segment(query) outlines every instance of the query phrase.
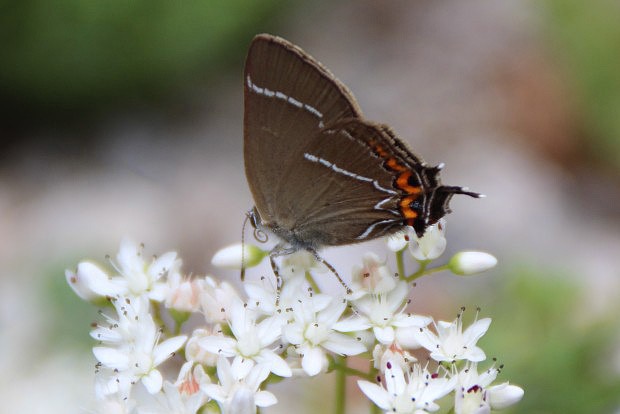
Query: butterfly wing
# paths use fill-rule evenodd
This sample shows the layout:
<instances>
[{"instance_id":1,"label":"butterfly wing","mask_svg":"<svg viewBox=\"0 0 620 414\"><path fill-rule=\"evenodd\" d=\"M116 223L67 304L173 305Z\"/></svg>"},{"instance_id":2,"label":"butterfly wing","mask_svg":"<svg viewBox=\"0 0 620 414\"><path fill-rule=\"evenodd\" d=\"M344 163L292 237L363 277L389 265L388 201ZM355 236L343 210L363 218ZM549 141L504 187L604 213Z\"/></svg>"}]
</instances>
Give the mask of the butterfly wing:
<instances>
[{"instance_id":1,"label":"butterfly wing","mask_svg":"<svg viewBox=\"0 0 620 414\"><path fill-rule=\"evenodd\" d=\"M276 220L280 194L286 186L287 191L295 191L286 185L286 176L301 160L302 149L324 126L344 118L359 117L361 112L352 95L344 85L335 79L328 70L296 46L281 38L263 34L255 37L250 47L246 60L244 76L244 152L246 176L259 213L266 223Z\"/></svg>"}]
</instances>

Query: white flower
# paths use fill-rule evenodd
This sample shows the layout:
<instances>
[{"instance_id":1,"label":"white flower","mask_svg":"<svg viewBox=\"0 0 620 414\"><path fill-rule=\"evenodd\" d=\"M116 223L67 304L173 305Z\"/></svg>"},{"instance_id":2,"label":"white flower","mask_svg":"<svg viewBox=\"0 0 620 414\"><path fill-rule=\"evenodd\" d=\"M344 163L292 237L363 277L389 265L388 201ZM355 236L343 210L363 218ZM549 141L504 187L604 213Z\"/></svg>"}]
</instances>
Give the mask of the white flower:
<instances>
[{"instance_id":1,"label":"white flower","mask_svg":"<svg viewBox=\"0 0 620 414\"><path fill-rule=\"evenodd\" d=\"M494 256L488 253L476 251L464 251L456 254L452 257L448 263L448 268L454 273L458 275L469 275L483 272L496 266L497 260Z\"/></svg>"},{"instance_id":2,"label":"white flower","mask_svg":"<svg viewBox=\"0 0 620 414\"><path fill-rule=\"evenodd\" d=\"M219 357L217 364L217 371L219 384L202 384L201 388L208 396L217 401L223 414L252 414L256 413L256 407L267 407L277 403L276 397L271 392L259 390L260 384L268 377L270 370L268 366L264 364L258 364L250 367L246 364L242 364L240 360L234 360L232 366L227 359L223 357Z\"/></svg>"},{"instance_id":3,"label":"white flower","mask_svg":"<svg viewBox=\"0 0 620 414\"><path fill-rule=\"evenodd\" d=\"M386 368L388 360L393 364L399 365L403 371L407 370L412 362L416 362L417 358L409 353L409 352L403 349L402 349L396 342L388 346L377 344L373 350L372 357L373 355L373 366L378 370L382 370Z\"/></svg>"},{"instance_id":4,"label":"white flower","mask_svg":"<svg viewBox=\"0 0 620 414\"><path fill-rule=\"evenodd\" d=\"M311 303L315 311L319 311L326 308L331 302L331 296L324 294L312 292L310 285L304 277L294 277L283 281L280 292L275 288L275 283L271 283L271 279L263 278L259 281L245 281L244 288L248 296L248 307L268 316L277 316L289 319L294 316L285 310L288 310L301 298L311 298Z\"/></svg>"},{"instance_id":5,"label":"white flower","mask_svg":"<svg viewBox=\"0 0 620 414\"><path fill-rule=\"evenodd\" d=\"M366 253L363 257L363 266L354 266L352 273L352 281L350 287L353 293L349 299L356 299L366 294L377 294L389 292L395 288L397 280L394 275L390 270L385 261L381 261L379 257L373 253Z\"/></svg>"},{"instance_id":6,"label":"white flower","mask_svg":"<svg viewBox=\"0 0 620 414\"><path fill-rule=\"evenodd\" d=\"M175 272L170 274L169 274L167 279L168 287L165 300L165 306L179 311L190 312L196 312L200 309L202 296L202 292L204 289L205 283L205 279L195 279L189 280L182 277L180 273Z\"/></svg>"},{"instance_id":7,"label":"white flower","mask_svg":"<svg viewBox=\"0 0 620 414\"><path fill-rule=\"evenodd\" d=\"M455 380L429 373L426 369L422 369L418 364L414 364L412 370L406 374L399 364L393 364L389 360L386 364L384 377L385 381L385 387L363 380L358 381L358 385L365 395L386 412L401 414L419 414L436 411L440 408L434 401L450 393L454 388Z\"/></svg>"},{"instance_id":8,"label":"white flower","mask_svg":"<svg viewBox=\"0 0 620 414\"><path fill-rule=\"evenodd\" d=\"M200 345L201 340L212 335L219 329L219 325L216 325L213 331L207 329L201 328L194 330L186 344L185 351L185 356L187 360L210 366L215 366L218 358L218 354L207 351L202 347Z\"/></svg>"},{"instance_id":9,"label":"white flower","mask_svg":"<svg viewBox=\"0 0 620 414\"><path fill-rule=\"evenodd\" d=\"M346 308L347 302L341 299L334 299L328 307L317 312L311 298L299 301L292 306L294 319L283 328L283 336L287 341L295 346L295 350L302 358L301 364L304 371L311 376L316 375L327 367L326 350L342 355L356 355L366 351L365 347L359 340L335 331L334 326Z\"/></svg>"},{"instance_id":10,"label":"white flower","mask_svg":"<svg viewBox=\"0 0 620 414\"><path fill-rule=\"evenodd\" d=\"M446 223L444 219L440 219L437 223L427 228L422 238L420 238L413 232L410 237L409 249L414 258L419 261L433 260L442 255L446 247L445 229Z\"/></svg>"},{"instance_id":11,"label":"white flower","mask_svg":"<svg viewBox=\"0 0 620 414\"><path fill-rule=\"evenodd\" d=\"M200 365L193 366L193 362L186 362L181 368L177 381L173 384L166 380L163 385L163 391L155 395L158 406L153 408L140 407L138 411L141 414L196 414L201 407L207 402L209 398L201 389L202 386L210 383L210 380Z\"/></svg>"},{"instance_id":12,"label":"white flower","mask_svg":"<svg viewBox=\"0 0 620 414\"><path fill-rule=\"evenodd\" d=\"M385 345L389 345L396 341L407 348L418 347L417 332L431 322L431 318L418 315L403 313L409 291L406 281L399 281L396 287L388 293L375 295L368 295L354 302L358 314L337 324L335 328L339 330L352 331L358 331L372 328L375 336L379 342Z\"/></svg>"},{"instance_id":13,"label":"white flower","mask_svg":"<svg viewBox=\"0 0 620 414\"><path fill-rule=\"evenodd\" d=\"M221 282L217 281L211 277L206 277L201 292L201 308L207 323L221 323L226 321L232 303L241 300L233 286L226 282Z\"/></svg>"},{"instance_id":14,"label":"white flower","mask_svg":"<svg viewBox=\"0 0 620 414\"><path fill-rule=\"evenodd\" d=\"M462 313L452 322L439 321L436 325L437 336L427 328L422 328L416 336L420 344L425 348L431 352L430 357L437 361L445 361L468 360L474 362L478 362L484 360L486 356L483 350L476 345L477 341L485 334L488 329L491 322L491 318L484 318L476 321L463 332L462 329Z\"/></svg>"},{"instance_id":15,"label":"white flower","mask_svg":"<svg viewBox=\"0 0 620 414\"><path fill-rule=\"evenodd\" d=\"M128 239L124 239L121 244L116 260L117 270L121 276L112 278L112 282L118 285L121 290L121 295L139 296L145 294L151 299L157 301L164 301L168 287L165 282L161 281L164 275L175 272L180 268L181 262L177 257L176 252L168 252L157 258L154 258L150 264L145 261L143 257L142 247Z\"/></svg>"},{"instance_id":16,"label":"white flower","mask_svg":"<svg viewBox=\"0 0 620 414\"><path fill-rule=\"evenodd\" d=\"M235 300L230 306L229 325L234 338L222 335L211 335L198 340L198 345L206 351L228 357L236 356L243 360L248 360L263 363L275 374L287 378L293 374L285 361L271 349L278 347L273 345L281 336L282 324L286 322L283 318L275 317L267 317L257 322L255 313L239 300Z\"/></svg>"},{"instance_id":17,"label":"white flower","mask_svg":"<svg viewBox=\"0 0 620 414\"><path fill-rule=\"evenodd\" d=\"M212 258L211 263L212 264L217 267L236 270L243 267L248 268L258 265L268 253L253 245L249 244L241 245L243 244L237 243L218 250Z\"/></svg>"},{"instance_id":18,"label":"white flower","mask_svg":"<svg viewBox=\"0 0 620 414\"><path fill-rule=\"evenodd\" d=\"M106 326L100 326L91 332L92 337L101 341L102 346L93 347L93 352L101 367L96 389L100 396L116 393L127 396L132 385L140 380L150 394L155 393L161 390L163 379L156 367L166 360L183 345L187 336L179 336L171 338L159 343L159 332L149 311L148 302L137 298L118 298L113 301L117 313L118 319L107 317L108 322Z\"/></svg>"},{"instance_id":19,"label":"white flower","mask_svg":"<svg viewBox=\"0 0 620 414\"><path fill-rule=\"evenodd\" d=\"M496 378L499 370L493 367L478 375L476 363L468 363L456 376L458 381L457 388L455 395L455 414L479 414L488 413L492 410L500 410L516 403L521 400L524 393L523 389L515 385L511 385L507 382L497 385L489 386Z\"/></svg>"},{"instance_id":20,"label":"white flower","mask_svg":"<svg viewBox=\"0 0 620 414\"><path fill-rule=\"evenodd\" d=\"M96 265L87 261L79 263L77 272L66 271L66 278L73 290L83 299L91 300L97 297L110 297L123 296L138 297L144 295L155 301L164 301L169 286L163 281L165 274L178 272L181 264L175 252L169 252L154 260L150 263L145 262L142 253L142 247L125 238L121 243L114 267L119 274L111 277L104 271Z\"/></svg>"}]
</instances>

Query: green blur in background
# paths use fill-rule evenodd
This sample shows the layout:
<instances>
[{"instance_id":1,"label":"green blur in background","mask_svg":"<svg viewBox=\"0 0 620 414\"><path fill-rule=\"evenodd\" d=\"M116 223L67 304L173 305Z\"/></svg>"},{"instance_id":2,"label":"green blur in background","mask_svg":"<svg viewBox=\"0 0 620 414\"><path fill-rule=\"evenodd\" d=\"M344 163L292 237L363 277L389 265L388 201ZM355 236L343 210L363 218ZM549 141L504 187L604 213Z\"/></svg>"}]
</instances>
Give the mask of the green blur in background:
<instances>
[{"instance_id":1,"label":"green blur in background","mask_svg":"<svg viewBox=\"0 0 620 414\"><path fill-rule=\"evenodd\" d=\"M556 53L563 64L562 71L569 75L578 100L577 105L583 117L582 132L585 136L586 146L595 156L619 170L620 167L620 3L612 0L598 0L585 2L577 0L548 0L541 3L546 7L545 19L550 52Z\"/></svg>"},{"instance_id":2,"label":"green blur in background","mask_svg":"<svg viewBox=\"0 0 620 414\"><path fill-rule=\"evenodd\" d=\"M8 99L22 106L25 111L52 111L63 109L83 111L133 100L160 98L188 88L199 80L211 79L241 57L237 53L252 35L257 25L278 15L289 2L279 0L251 1L247 0L211 1L190 0L181 2L156 0L121 1L39 0L9 1L0 4L0 37L3 43L0 52L0 89Z\"/></svg>"},{"instance_id":3,"label":"green blur in background","mask_svg":"<svg viewBox=\"0 0 620 414\"><path fill-rule=\"evenodd\" d=\"M572 281L570 272L554 269L541 269L525 265L521 265L500 276L505 282L483 310L483 314L491 316L493 320L489 334L483 340L482 345L489 356L497 356L499 364L505 364L504 377L515 383L523 386L525 393L523 400L508 412L521 413L611 413L617 410L620 400L620 380L614 360L617 360L617 342L620 337L620 328L613 311L590 319L585 317L581 320L575 313L575 309L589 307L583 289Z\"/></svg>"},{"instance_id":4,"label":"green blur in background","mask_svg":"<svg viewBox=\"0 0 620 414\"><path fill-rule=\"evenodd\" d=\"M295 2L279 0L251 1L247 0L213 1L123 1L35 0L15 1L0 1L0 105L12 114L45 118L58 113L74 117L96 110L104 110L137 102L150 102L174 98L191 90L196 83L215 82L222 71L240 63L239 51L256 31L256 26L277 28L277 21L295 6ZM541 3L549 48L566 66L561 70L570 76L577 96L585 144L597 159L620 169L620 28L620 4L612 0L581 1L577 0L548 0Z\"/></svg>"}]
</instances>

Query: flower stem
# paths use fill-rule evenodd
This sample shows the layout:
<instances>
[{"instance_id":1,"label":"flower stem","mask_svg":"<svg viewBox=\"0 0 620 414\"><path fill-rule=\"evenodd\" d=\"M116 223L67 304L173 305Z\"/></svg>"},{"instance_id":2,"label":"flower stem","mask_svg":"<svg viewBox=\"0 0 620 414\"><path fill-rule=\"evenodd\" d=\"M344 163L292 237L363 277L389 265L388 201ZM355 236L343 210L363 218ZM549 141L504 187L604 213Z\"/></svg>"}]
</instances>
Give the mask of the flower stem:
<instances>
[{"instance_id":1,"label":"flower stem","mask_svg":"<svg viewBox=\"0 0 620 414\"><path fill-rule=\"evenodd\" d=\"M376 377L377 377L378 371L374 366L374 364L372 360L370 362L369 372L368 376L369 376L371 381L375 381ZM370 414L380 414L382 411L379 406L371 402L370 405Z\"/></svg>"},{"instance_id":2,"label":"flower stem","mask_svg":"<svg viewBox=\"0 0 620 414\"><path fill-rule=\"evenodd\" d=\"M336 369L336 386L335 407L334 414L344 414L346 407L346 374L344 369ZM339 355L336 359L336 365L339 366L347 367L345 358Z\"/></svg>"},{"instance_id":3,"label":"flower stem","mask_svg":"<svg viewBox=\"0 0 620 414\"><path fill-rule=\"evenodd\" d=\"M396 257L397 271L400 278L404 277L405 273L403 255L405 248L401 250L396 252Z\"/></svg>"},{"instance_id":4,"label":"flower stem","mask_svg":"<svg viewBox=\"0 0 620 414\"><path fill-rule=\"evenodd\" d=\"M417 271L406 277L405 280L409 282L413 281L423 276L438 272L443 271L448 269L448 265L437 266L433 268L427 269L427 267L430 261L420 261L420 266Z\"/></svg>"},{"instance_id":5,"label":"flower stem","mask_svg":"<svg viewBox=\"0 0 620 414\"><path fill-rule=\"evenodd\" d=\"M163 334L165 335L169 335L170 331L168 327L165 323L162 317L160 306L156 303L150 308L153 310L152 313L153 320L155 324L161 328Z\"/></svg>"},{"instance_id":6,"label":"flower stem","mask_svg":"<svg viewBox=\"0 0 620 414\"><path fill-rule=\"evenodd\" d=\"M341 372L346 375L356 376L356 377L368 380L374 380L374 375L371 373L367 373L357 369L347 366L344 358L340 357L335 359L330 366L331 369L335 371Z\"/></svg>"}]
</instances>

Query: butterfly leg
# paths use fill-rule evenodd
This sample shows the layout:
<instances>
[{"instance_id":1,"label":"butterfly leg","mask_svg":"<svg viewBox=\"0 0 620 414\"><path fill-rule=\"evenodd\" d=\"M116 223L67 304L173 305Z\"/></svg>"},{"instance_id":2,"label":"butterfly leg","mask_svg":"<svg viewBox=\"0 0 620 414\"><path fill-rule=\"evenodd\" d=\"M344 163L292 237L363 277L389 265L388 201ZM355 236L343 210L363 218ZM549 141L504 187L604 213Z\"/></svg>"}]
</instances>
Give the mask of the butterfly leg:
<instances>
[{"instance_id":1,"label":"butterfly leg","mask_svg":"<svg viewBox=\"0 0 620 414\"><path fill-rule=\"evenodd\" d=\"M276 257L288 255L296 251L295 249L289 247L285 248L283 244L278 244L273 248L269 254L269 258L272 269L276 278L276 307L279 306L281 288L282 284L282 279L279 270L279 268L275 260Z\"/></svg>"},{"instance_id":2,"label":"butterfly leg","mask_svg":"<svg viewBox=\"0 0 620 414\"><path fill-rule=\"evenodd\" d=\"M308 248L307 250L315 257L315 259L323 264L335 275L339 282L344 288L347 294L351 294L353 292L352 291L340 276L334 267L322 257L320 256L316 250Z\"/></svg>"}]
</instances>

